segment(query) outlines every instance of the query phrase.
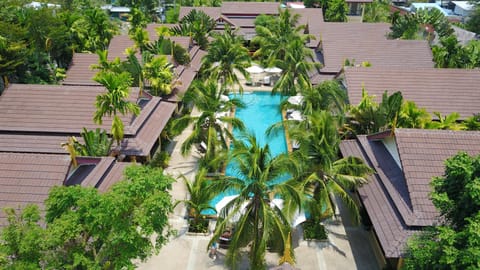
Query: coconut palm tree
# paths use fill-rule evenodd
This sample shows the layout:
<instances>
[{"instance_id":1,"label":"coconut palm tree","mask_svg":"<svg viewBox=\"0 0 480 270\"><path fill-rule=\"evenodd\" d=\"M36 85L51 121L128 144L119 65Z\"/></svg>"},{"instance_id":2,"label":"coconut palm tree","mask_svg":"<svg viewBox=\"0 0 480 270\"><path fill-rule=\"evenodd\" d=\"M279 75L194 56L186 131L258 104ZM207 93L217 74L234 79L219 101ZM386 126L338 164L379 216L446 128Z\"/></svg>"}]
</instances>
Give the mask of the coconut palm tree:
<instances>
[{"instance_id":1,"label":"coconut palm tree","mask_svg":"<svg viewBox=\"0 0 480 270\"><path fill-rule=\"evenodd\" d=\"M243 45L243 38L239 37L227 24L224 32L220 33L211 33L214 39L211 43L207 55L202 60L202 66L204 66L204 77L211 78L216 81L220 81L222 93L227 93L232 89L227 89L238 84L240 93L243 92L243 88L237 76L237 72L241 73L244 77L248 78L249 74L245 69L250 66L250 58L247 50Z\"/></svg>"},{"instance_id":2,"label":"coconut palm tree","mask_svg":"<svg viewBox=\"0 0 480 270\"><path fill-rule=\"evenodd\" d=\"M339 124L336 118L326 111L317 111L310 115L307 115L305 120L300 122L295 126L289 128L290 137L300 143L300 150L294 152L293 158L297 160L297 170L293 172L294 177L298 180L299 187L304 193L309 200L306 207L312 216L320 218L329 216L334 213L334 205L333 195L337 196L346 204L355 220L359 220L358 208L347 191L357 187L367 182L366 176L373 171L360 159L355 157L349 157L339 158L339 150L340 136L338 132Z\"/></svg>"},{"instance_id":3,"label":"coconut palm tree","mask_svg":"<svg viewBox=\"0 0 480 270\"><path fill-rule=\"evenodd\" d=\"M272 90L272 94L279 92L283 95L294 95L304 88L311 87L311 84L309 76L309 71L318 66L319 64L307 60L307 58L313 59L313 53L309 49L305 48L304 42L301 38L297 38L290 41L290 42L285 49L285 55L283 59L278 59L275 61L275 65L282 69L282 73L279 79L275 84Z\"/></svg>"},{"instance_id":4,"label":"coconut palm tree","mask_svg":"<svg viewBox=\"0 0 480 270\"><path fill-rule=\"evenodd\" d=\"M303 101L300 107L303 115L309 115L317 111L324 110L329 111L335 114L340 115L344 113L344 107L346 103L347 99L346 93L344 89L340 86L339 82L333 80L329 80L321 83L313 87L306 87L300 89L300 93L303 97Z\"/></svg>"},{"instance_id":5,"label":"coconut palm tree","mask_svg":"<svg viewBox=\"0 0 480 270\"><path fill-rule=\"evenodd\" d=\"M102 124L104 116L113 116L112 123L111 133L119 146L124 134L124 123L118 115L119 114L125 115L129 113L136 115L140 114L140 109L138 105L128 100L130 93L130 86L132 82L132 78L128 72L117 73L110 71L103 71L96 74L94 78L95 81L101 84L106 88L107 92L97 96L95 104L97 110L95 111L93 119L95 123Z\"/></svg>"},{"instance_id":6,"label":"coconut palm tree","mask_svg":"<svg viewBox=\"0 0 480 270\"><path fill-rule=\"evenodd\" d=\"M191 87L184 97L184 103L193 103L200 112L200 115L186 115L174 120L172 124L172 130L174 134L178 134L184 130L191 124L193 124L193 131L182 144L181 151L184 155L188 154L194 144L199 144L203 142L206 144L205 158L207 162L214 160L219 151L228 149L228 144L227 139L233 140L233 135L230 130L229 125L236 129L243 130L245 125L237 118L230 116L230 112L234 107L241 108L245 105L240 100L233 98L227 100L221 97L222 93L217 83L212 81L205 83L195 80Z\"/></svg>"},{"instance_id":7,"label":"coconut palm tree","mask_svg":"<svg viewBox=\"0 0 480 270\"><path fill-rule=\"evenodd\" d=\"M242 136L242 140L235 141L231 154L232 160L237 168L237 177L227 177L218 183L218 187L222 192L228 189L238 193L237 197L230 202L220 211L220 216L210 245L219 238L229 224L235 223L226 257L226 263L232 269L237 269L241 257L240 250L249 246L248 256L250 260L250 269L265 269L265 255L267 247L277 248L282 255L289 239L290 225L289 218L272 200L279 197L285 201L294 202L297 207L301 206L302 195L287 182L278 183L278 177L282 176L291 165L288 155L283 155L272 157L268 144L263 147L257 144L256 138L250 134ZM289 254L287 257L293 258L293 254Z\"/></svg>"},{"instance_id":8,"label":"coconut palm tree","mask_svg":"<svg viewBox=\"0 0 480 270\"><path fill-rule=\"evenodd\" d=\"M213 30L216 24L215 20L210 17L204 12L193 9L190 13L180 20L179 24L171 29L173 34L179 36L190 36L202 49L206 49L208 45L208 36L209 32Z\"/></svg>"},{"instance_id":9,"label":"coconut palm tree","mask_svg":"<svg viewBox=\"0 0 480 270\"><path fill-rule=\"evenodd\" d=\"M192 219L189 225L193 230L201 228L202 230L202 224L206 219L204 218L205 214L202 214L203 211L208 210L213 210L216 214L216 209L209 204L217 194L211 191L210 185L212 181L216 181L213 177L207 176L208 170L202 167L197 173L193 182L191 182L183 175L180 176L184 183L188 191L189 197L188 199L177 201L176 204L183 203L187 206L189 218L193 218Z\"/></svg>"}]
</instances>

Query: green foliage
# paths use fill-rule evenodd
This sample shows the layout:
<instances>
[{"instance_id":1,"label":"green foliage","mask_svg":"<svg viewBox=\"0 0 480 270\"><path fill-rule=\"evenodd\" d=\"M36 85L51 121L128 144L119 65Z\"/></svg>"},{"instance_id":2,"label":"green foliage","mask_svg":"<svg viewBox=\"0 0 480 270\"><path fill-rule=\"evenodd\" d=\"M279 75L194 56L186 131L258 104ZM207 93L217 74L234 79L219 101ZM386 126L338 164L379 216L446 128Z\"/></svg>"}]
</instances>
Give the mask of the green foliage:
<instances>
[{"instance_id":1,"label":"green foliage","mask_svg":"<svg viewBox=\"0 0 480 270\"><path fill-rule=\"evenodd\" d=\"M480 210L480 200L477 199L480 195L480 156L472 157L465 153L460 153L446 161L445 177L437 177L433 179L432 184L434 191L431 195L433 203L440 212L450 223L455 228L460 228L466 225L468 217L474 217Z\"/></svg>"},{"instance_id":2,"label":"green foliage","mask_svg":"<svg viewBox=\"0 0 480 270\"><path fill-rule=\"evenodd\" d=\"M480 156L471 156L462 152L446 161L445 175L441 177L435 177L432 182L433 190L431 196L434 204L445 219L444 224L427 230L409 239L404 269L478 269L480 265L479 257L480 253L480 203L479 199L480 189Z\"/></svg>"},{"instance_id":3,"label":"green foliage","mask_svg":"<svg viewBox=\"0 0 480 270\"><path fill-rule=\"evenodd\" d=\"M165 55L161 55L155 56L149 61L145 63L143 71L145 79L149 82L150 86L150 93L156 96L167 95L171 93L174 87L174 78L172 70L173 66L168 60Z\"/></svg>"},{"instance_id":4,"label":"green foliage","mask_svg":"<svg viewBox=\"0 0 480 270\"><path fill-rule=\"evenodd\" d=\"M177 23L179 18L179 16L180 6L178 5L173 8L166 11L166 23L172 24L173 23Z\"/></svg>"},{"instance_id":5,"label":"green foliage","mask_svg":"<svg viewBox=\"0 0 480 270\"><path fill-rule=\"evenodd\" d=\"M149 163L149 166L161 168L167 168L171 157L170 158L170 154L166 151L161 151L157 152Z\"/></svg>"},{"instance_id":6,"label":"green foliage","mask_svg":"<svg viewBox=\"0 0 480 270\"><path fill-rule=\"evenodd\" d=\"M328 0L328 7L325 12L325 21L330 22L345 22L347 21L348 7L345 0Z\"/></svg>"},{"instance_id":7,"label":"green foliage","mask_svg":"<svg viewBox=\"0 0 480 270\"><path fill-rule=\"evenodd\" d=\"M227 24L223 33L212 33L213 40L210 45L207 55L202 60L202 75L216 82L220 82L221 86L222 94L226 94L234 90L233 87L238 86L238 90L241 94L244 91L242 86L236 73L240 73L248 79L249 75L245 68L250 67L250 57L247 49L243 45L243 38L236 35L236 33Z\"/></svg>"},{"instance_id":8,"label":"green foliage","mask_svg":"<svg viewBox=\"0 0 480 270\"><path fill-rule=\"evenodd\" d=\"M44 269L132 269L134 266L133 259L143 260L155 253L165 244L170 233L168 222L168 217L172 210L171 197L168 192L171 188L172 179L164 175L162 170L141 166L131 166L126 169L124 180L117 183L108 191L101 194L96 189L77 186L53 187L46 202L46 228L39 225L39 212L37 206L27 206L20 215L8 209L9 223L1 232L0 251L8 255L9 260L0 266L3 269L40 269L40 263Z\"/></svg>"},{"instance_id":9,"label":"green foliage","mask_svg":"<svg viewBox=\"0 0 480 270\"><path fill-rule=\"evenodd\" d=\"M472 41L465 45L461 45L455 36L451 35L440 39L440 45L434 45L432 48L433 57L435 62L435 66L441 68L467 68L471 69L473 68L480 67L480 41Z\"/></svg>"},{"instance_id":10,"label":"green foliage","mask_svg":"<svg viewBox=\"0 0 480 270\"><path fill-rule=\"evenodd\" d=\"M326 240L328 239L327 232L324 226L319 221L315 220L308 220L302 224L303 228L303 235L305 240Z\"/></svg>"},{"instance_id":11,"label":"green foliage","mask_svg":"<svg viewBox=\"0 0 480 270\"><path fill-rule=\"evenodd\" d=\"M436 116L438 120L429 122L425 127L429 129L433 129L454 130L460 130L464 129L464 126L460 123L458 123L458 119L460 118L460 114L455 112L452 113L448 115L444 116L437 112L434 112L435 117Z\"/></svg>"},{"instance_id":12,"label":"green foliage","mask_svg":"<svg viewBox=\"0 0 480 270\"><path fill-rule=\"evenodd\" d=\"M301 204L301 195L289 182L277 183L275 179L285 173L290 163L288 155L272 157L268 144L262 147L257 143L255 136L247 134L242 141L234 141L232 153L232 159L238 169L238 177L226 177L220 181L216 181L211 184L219 186L212 188L219 191L232 190L240 195L226 205L220 212L213 238L209 244L210 245L220 237L227 227L238 216L226 256L226 262L230 269L239 269L240 256L240 250L248 247L248 254L250 261L249 269L265 269L266 264L265 259L267 244L270 244L272 248L282 253L291 240L289 239L290 228L288 210L298 209ZM272 198L282 198L284 202L284 209L280 210L275 204L270 203ZM293 250L289 249L291 254L293 258Z\"/></svg>"},{"instance_id":13,"label":"green foliage","mask_svg":"<svg viewBox=\"0 0 480 270\"><path fill-rule=\"evenodd\" d=\"M445 16L437 9L420 9L413 13L409 13L402 16L395 17L392 22L390 38L397 39L397 38L404 39L425 39L431 42L434 38L433 30L438 34L439 38L447 37L453 33L453 29Z\"/></svg>"},{"instance_id":14,"label":"green foliage","mask_svg":"<svg viewBox=\"0 0 480 270\"><path fill-rule=\"evenodd\" d=\"M111 150L112 140L108 136L107 132L98 128L94 130L88 130L85 128L82 129L81 136L83 139L84 143L82 144L77 141L74 146L78 156L87 156L96 157L107 156Z\"/></svg>"},{"instance_id":15,"label":"green foliage","mask_svg":"<svg viewBox=\"0 0 480 270\"><path fill-rule=\"evenodd\" d=\"M466 130L480 130L480 114L474 114L474 115L466 119L463 124L465 125Z\"/></svg>"},{"instance_id":16,"label":"green foliage","mask_svg":"<svg viewBox=\"0 0 480 270\"><path fill-rule=\"evenodd\" d=\"M211 18L206 14L202 11L198 11L194 9L192 11L180 20L179 25L172 28L173 34L179 36L190 36L202 49L206 49L208 45L208 34L214 29L216 24L215 20Z\"/></svg>"},{"instance_id":17,"label":"green foliage","mask_svg":"<svg viewBox=\"0 0 480 270\"><path fill-rule=\"evenodd\" d=\"M374 0L374 1L370 3L365 5L365 10L363 18L363 22L390 22L390 5L388 1L382 0Z\"/></svg>"},{"instance_id":18,"label":"green foliage","mask_svg":"<svg viewBox=\"0 0 480 270\"><path fill-rule=\"evenodd\" d=\"M94 78L95 81L105 86L107 92L99 95L96 98L95 106L97 110L95 111L93 119L95 123L102 124L104 116L113 116L111 133L119 146L123 136L124 124L120 117L117 114L127 115L125 114L130 113L137 116L140 112L140 107L135 103L129 101L130 90L130 86L133 80L128 72L117 73L110 71L100 71Z\"/></svg>"},{"instance_id":19,"label":"green foliage","mask_svg":"<svg viewBox=\"0 0 480 270\"><path fill-rule=\"evenodd\" d=\"M365 89L362 89L362 101L356 106L350 107L350 113L351 117L348 126L357 134L370 134L396 127L397 125L398 116L400 113L403 102L403 98L401 92L396 92L389 96L386 90L384 93L380 104L376 103L373 96L369 96Z\"/></svg>"},{"instance_id":20,"label":"green foliage","mask_svg":"<svg viewBox=\"0 0 480 270\"><path fill-rule=\"evenodd\" d=\"M471 13L466 23L466 28L470 31L480 34L480 4L477 3L474 9Z\"/></svg>"}]
</instances>

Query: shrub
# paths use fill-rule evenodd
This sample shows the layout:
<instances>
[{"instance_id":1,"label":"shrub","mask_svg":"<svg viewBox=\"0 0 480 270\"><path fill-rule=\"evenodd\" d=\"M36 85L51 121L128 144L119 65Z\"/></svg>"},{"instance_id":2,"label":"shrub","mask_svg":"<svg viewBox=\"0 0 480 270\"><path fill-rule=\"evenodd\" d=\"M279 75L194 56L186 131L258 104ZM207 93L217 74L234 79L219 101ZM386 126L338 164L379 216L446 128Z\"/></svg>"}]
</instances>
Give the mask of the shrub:
<instances>
[{"instance_id":1,"label":"shrub","mask_svg":"<svg viewBox=\"0 0 480 270\"><path fill-rule=\"evenodd\" d=\"M305 240L326 240L327 238L327 232L324 226L319 221L311 220L310 220L303 223L304 237Z\"/></svg>"}]
</instances>

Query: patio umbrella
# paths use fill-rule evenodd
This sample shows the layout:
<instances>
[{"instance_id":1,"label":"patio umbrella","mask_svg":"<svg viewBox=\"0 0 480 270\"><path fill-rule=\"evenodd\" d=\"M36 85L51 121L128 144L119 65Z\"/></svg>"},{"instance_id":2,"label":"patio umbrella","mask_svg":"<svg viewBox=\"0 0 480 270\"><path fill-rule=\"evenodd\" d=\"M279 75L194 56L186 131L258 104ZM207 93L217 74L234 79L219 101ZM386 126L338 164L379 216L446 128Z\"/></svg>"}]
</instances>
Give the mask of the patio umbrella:
<instances>
[{"instance_id":1,"label":"patio umbrella","mask_svg":"<svg viewBox=\"0 0 480 270\"><path fill-rule=\"evenodd\" d=\"M237 195L229 195L231 196L226 196L221 199L215 206L215 209L217 210L217 214L218 213L230 202L237 197L239 196Z\"/></svg>"},{"instance_id":2,"label":"patio umbrella","mask_svg":"<svg viewBox=\"0 0 480 270\"><path fill-rule=\"evenodd\" d=\"M281 265L270 268L268 269L271 270L300 270L300 269L293 266L287 262L286 262L282 264Z\"/></svg>"},{"instance_id":3,"label":"patio umbrella","mask_svg":"<svg viewBox=\"0 0 480 270\"><path fill-rule=\"evenodd\" d=\"M295 95L297 96L293 96L289 97L287 101L291 104L296 105L301 105L303 103L303 99L304 97L300 95Z\"/></svg>"},{"instance_id":4,"label":"patio umbrella","mask_svg":"<svg viewBox=\"0 0 480 270\"><path fill-rule=\"evenodd\" d=\"M255 66L251 66L247 68L246 67L246 71L252 74L258 74L264 72L264 69L258 66L253 65Z\"/></svg>"},{"instance_id":5,"label":"patio umbrella","mask_svg":"<svg viewBox=\"0 0 480 270\"><path fill-rule=\"evenodd\" d=\"M282 71L283 70L277 67L268 67L270 68L265 68L264 71L268 73L281 73Z\"/></svg>"}]
</instances>

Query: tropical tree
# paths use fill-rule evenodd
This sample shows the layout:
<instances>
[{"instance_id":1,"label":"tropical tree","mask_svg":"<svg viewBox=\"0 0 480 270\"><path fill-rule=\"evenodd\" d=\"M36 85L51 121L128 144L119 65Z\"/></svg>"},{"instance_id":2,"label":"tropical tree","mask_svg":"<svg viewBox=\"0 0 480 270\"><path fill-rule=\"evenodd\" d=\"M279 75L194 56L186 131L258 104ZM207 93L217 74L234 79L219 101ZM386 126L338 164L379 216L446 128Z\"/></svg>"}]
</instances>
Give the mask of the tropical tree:
<instances>
[{"instance_id":1,"label":"tropical tree","mask_svg":"<svg viewBox=\"0 0 480 270\"><path fill-rule=\"evenodd\" d=\"M463 123L467 131L468 130L480 130L480 114L477 113L472 116L467 118Z\"/></svg>"},{"instance_id":2,"label":"tropical tree","mask_svg":"<svg viewBox=\"0 0 480 270\"><path fill-rule=\"evenodd\" d=\"M99 128L92 130L88 130L85 127L80 134L84 142L83 143L75 142L75 150L78 156L89 156L96 157L107 156L111 150L112 141L109 137L106 131Z\"/></svg>"},{"instance_id":3,"label":"tropical tree","mask_svg":"<svg viewBox=\"0 0 480 270\"><path fill-rule=\"evenodd\" d=\"M230 116L230 112L234 107L241 108L245 105L241 101L235 98L226 99L222 97L222 93L216 82L212 81L204 83L195 80L193 84L184 97L184 102L189 103L193 103L200 112L199 116L186 115L173 121L172 128L174 134L178 134L185 129L191 124L193 124L193 130L183 143L181 147L181 152L185 155L189 153L194 144L199 144L203 142L206 144L205 155L205 160L207 163L214 160L220 156L218 151L228 149L228 144L227 140L234 140L233 135L230 130L229 125L236 129L243 130L245 125L237 118Z\"/></svg>"},{"instance_id":4,"label":"tropical tree","mask_svg":"<svg viewBox=\"0 0 480 270\"><path fill-rule=\"evenodd\" d=\"M145 79L149 82L150 88L150 93L156 96L167 95L171 93L177 82L174 81L173 66L170 62L169 64L167 57L164 55L159 55L152 58L144 64L143 75Z\"/></svg>"},{"instance_id":5,"label":"tropical tree","mask_svg":"<svg viewBox=\"0 0 480 270\"><path fill-rule=\"evenodd\" d=\"M302 90L300 89L311 87L311 84L309 76L309 71L316 67L319 67L319 64L312 61L307 60L307 58L313 59L313 52L306 48L302 39L298 38L291 41L286 50L285 59L277 59L275 62L278 67L282 69L282 73L278 81L277 81L272 89L272 93L276 93L278 92L282 95L294 95Z\"/></svg>"},{"instance_id":6,"label":"tropical tree","mask_svg":"<svg viewBox=\"0 0 480 270\"><path fill-rule=\"evenodd\" d=\"M202 68L205 74L203 75L207 78L211 78L215 81L220 81L222 93L228 93L230 89L229 88L238 85L240 93L243 92L243 88L237 76L237 72L241 73L244 77L248 78L249 74L245 69L250 66L250 58L247 49L243 45L243 38L237 36L235 32L227 25L222 33L216 33L214 32L211 34L214 39L211 43L207 55L202 60Z\"/></svg>"},{"instance_id":7,"label":"tropical tree","mask_svg":"<svg viewBox=\"0 0 480 270\"><path fill-rule=\"evenodd\" d=\"M480 34L480 3L477 2L475 6L473 11L471 12L467 21L466 22L466 26L468 30L474 32L478 34Z\"/></svg>"},{"instance_id":8,"label":"tropical tree","mask_svg":"<svg viewBox=\"0 0 480 270\"><path fill-rule=\"evenodd\" d=\"M124 134L124 125L122 119L117 115L120 114L125 115L129 112L137 116L140 112L140 107L135 103L129 101L130 91L130 86L132 82L132 79L129 73L125 72L119 73L108 71L104 71L96 74L94 78L95 81L101 84L106 88L107 92L97 96L95 105L97 110L95 111L93 119L95 123L102 124L104 116L113 116L112 122L111 133L119 146Z\"/></svg>"},{"instance_id":9,"label":"tropical tree","mask_svg":"<svg viewBox=\"0 0 480 270\"><path fill-rule=\"evenodd\" d=\"M216 209L209 204L217 194L214 192L212 192L210 187L212 181L217 181L211 176L207 176L208 170L204 168L200 168L200 169L197 173L193 182L189 181L183 174L181 177L187 189L189 195L188 199L177 201L175 205L182 203L186 205L188 209L188 216L192 219L189 223L189 230L193 231L206 232L201 230L204 230L209 228L203 224L206 220L204 211L211 210L216 213Z\"/></svg>"},{"instance_id":10,"label":"tropical tree","mask_svg":"<svg viewBox=\"0 0 480 270\"><path fill-rule=\"evenodd\" d=\"M480 169L480 156L470 156L463 151L445 161L445 171L444 176L434 177L432 181L433 191L431 195L432 200L442 217L442 222L437 226L420 233L409 240L405 260L405 269L476 269L480 267L478 256L480 252L480 235L478 229L480 225L480 202L476 199L479 191L479 183L478 173Z\"/></svg>"},{"instance_id":11,"label":"tropical tree","mask_svg":"<svg viewBox=\"0 0 480 270\"><path fill-rule=\"evenodd\" d=\"M78 36L78 39L84 41L84 42L78 50L83 51L95 52L99 50L107 50L110 41L113 37L118 31L118 27L110 20L108 16L104 11L99 8L90 8L84 11L84 16L79 19L72 25L72 29L73 33Z\"/></svg>"},{"instance_id":12,"label":"tropical tree","mask_svg":"<svg viewBox=\"0 0 480 270\"><path fill-rule=\"evenodd\" d=\"M358 207L350 196L348 191L353 189L367 182L366 177L373 172L361 159L349 156L350 157L339 158L339 152L340 136L338 132L341 123L327 111L317 111L310 115L306 115L305 121L291 121L287 122L290 138L297 141L300 146L299 150L294 152L293 158L298 161L296 163L298 167L292 174L297 181L298 187L311 200L307 200L306 207L314 219L321 219L331 216L334 212L334 204L333 195L338 196L346 204L355 220L359 220Z\"/></svg>"},{"instance_id":13,"label":"tropical tree","mask_svg":"<svg viewBox=\"0 0 480 270\"><path fill-rule=\"evenodd\" d=\"M439 120L429 122L426 126L427 129L432 129L453 130L461 130L465 128L462 124L458 122L459 118L460 118L460 114L456 112L454 112L448 115L442 116L441 113L437 112L433 112L433 113L437 118Z\"/></svg>"},{"instance_id":14,"label":"tropical tree","mask_svg":"<svg viewBox=\"0 0 480 270\"><path fill-rule=\"evenodd\" d=\"M345 22L347 21L348 7L345 0L328 0L327 8L325 12L325 21L332 22Z\"/></svg>"},{"instance_id":15,"label":"tropical tree","mask_svg":"<svg viewBox=\"0 0 480 270\"><path fill-rule=\"evenodd\" d=\"M167 241L171 233L167 219L172 212L172 201L169 193L173 179L165 175L161 169L156 169L145 166L131 166L126 168L123 180L118 182L109 190L103 193L92 187L72 186L57 186L52 188L45 203L46 207L45 221L40 220L40 214L37 206L26 207L21 213L16 213L12 210L8 210L8 219L10 223L0 232L0 253L5 252L9 259L2 263L0 254L0 269L134 269L134 260L144 260L156 253Z\"/></svg>"},{"instance_id":16,"label":"tropical tree","mask_svg":"<svg viewBox=\"0 0 480 270\"><path fill-rule=\"evenodd\" d=\"M389 2L384 0L375 0L370 3L365 5L365 10L363 18L363 22L390 22L389 18L390 16L390 11Z\"/></svg>"},{"instance_id":17,"label":"tropical tree","mask_svg":"<svg viewBox=\"0 0 480 270\"><path fill-rule=\"evenodd\" d=\"M256 35L252 41L253 43L257 43L260 45L258 50L254 53L254 57L258 57L261 59L263 66L270 66L274 65L276 60L280 60L285 61L287 54L287 50L292 41L299 39L299 38L305 41L309 38L314 38L309 35L300 35L305 28L305 25L297 26L300 16L299 14L293 14L287 9L284 10L280 12L278 17L273 17L268 19L264 17L257 18L255 25Z\"/></svg>"},{"instance_id":18,"label":"tropical tree","mask_svg":"<svg viewBox=\"0 0 480 270\"><path fill-rule=\"evenodd\" d=\"M236 166L237 177L227 177L218 183L220 190L229 190L239 194L220 211L220 217L210 244L217 240L230 224L235 223L226 257L226 263L232 269L238 269L241 256L240 250L247 247L249 248L248 256L250 260L250 269L265 269L266 265L265 258L266 248L270 247L282 254L288 244L290 231L290 217L283 212L272 200L278 197L295 205L297 210L301 205L302 195L288 182L278 183L278 178L284 174L291 163L287 155L272 157L268 144L263 147L259 145L253 135L247 134L240 140L234 141L232 152L232 161ZM293 258L293 250L289 249L288 257Z\"/></svg>"},{"instance_id":19,"label":"tropical tree","mask_svg":"<svg viewBox=\"0 0 480 270\"><path fill-rule=\"evenodd\" d=\"M425 39L431 42L434 38L431 32L435 31L440 38L446 37L453 34L453 29L445 16L438 9L420 9L413 13L408 13L393 20L391 28L392 32L388 35L394 39L398 38L405 39Z\"/></svg>"},{"instance_id":20,"label":"tropical tree","mask_svg":"<svg viewBox=\"0 0 480 270\"><path fill-rule=\"evenodd\" d=\"M333 80L329 80L321 83L313 87L309 87L301 88L300 93L303 97L300 109L303 115L310 115L317 111L324 110L329 111L335 114L340 115L344 114L344 108L346 104L347 98L345 90L341 86L337 81Z\"/></svg>"},{"instance_id":21,"label":"tropical tree","mask_svg":"<svg viewBox=\"0 0 480 270\"><path fill-rule=\"evenodd\" d=\"M369 96L365 89L362 89L362 101L356 106L349 107L349 115L350 113L348 124L349 129L353 130L355 134L369 134L397 127L398 117L400 113L403 102L403 98L400 92L396 92L389 96L386 90L384 93L380 104L376 103L373 96Z\"/></svg>"},{"instance_id":22,"label":"tropical tree","mask_svg":"<svg viewBox=\"0 0 480 270\"><path fill-rule=\"evenodd\" d=\"M18 41L12 41L0 35L0 74L2 81L2 85L6 87L9 81L8 78L11 75L15 73L17 67L23 64L25 60L27 53L27 48L24 42ZM0 86L0 94L2 91L4 87Z\"/></svg>"},{"instance_id":23,"label":"tropical tree","mask_svg":"<svg viewBox=\"0 0 480 270\"><path fill-rule=\"evenodd\" d=\"M402 104L397 120L397 127L408 128L424 128L430 123L432 119L431 115L427 112L425 108L418 108L416 104L412 101L406 101Z\"/></svg>"},{"instance_id":24,"label":"tropical tree","mask_svg":"<svg viewBox=\"0 0 480 270\"><path fill-rule=\"evenodd\" d=\"M202 49L206 49L208 45L208 34L214 29L216 24L215 20L211 18L206 14L202 11L194 9L192 11L180 20L179 25L172 28L172 34L179 36L190 36Z\"/></svg>"}]
</instances>

